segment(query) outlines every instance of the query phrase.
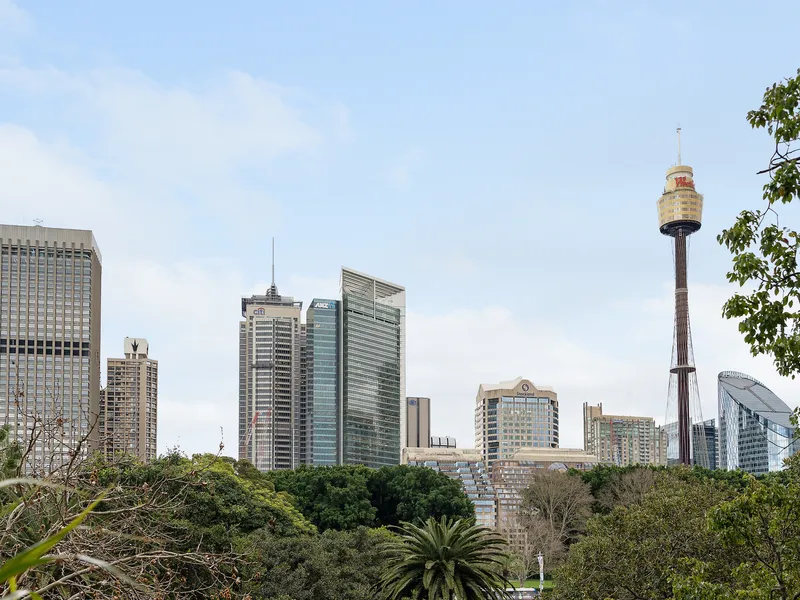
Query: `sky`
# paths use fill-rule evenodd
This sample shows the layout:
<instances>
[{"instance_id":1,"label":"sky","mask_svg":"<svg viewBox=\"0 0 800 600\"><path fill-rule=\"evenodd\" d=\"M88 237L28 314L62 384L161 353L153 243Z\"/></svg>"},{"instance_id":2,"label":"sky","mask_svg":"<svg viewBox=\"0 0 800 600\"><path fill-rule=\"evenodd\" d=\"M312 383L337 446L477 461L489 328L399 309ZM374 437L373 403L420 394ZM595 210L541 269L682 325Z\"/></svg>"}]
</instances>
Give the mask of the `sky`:
<instances>
[{"instance_id":1,"label":"sky","mask_svg":"<svg viewBox=\"0 0 800 600\"><path fill-rule=\"evenodd\" d=\"M559 393L562 447L582 447L582 403L602 403L606 413L648 415L664 421L673 331L673 273L670 241L658 232L656 208L667 169L676 162L676 126L681 124L683 162L694 167L696 187L705 197L703 228L690 239L689 293L693 338L703 416L717 416L717 373L738 370L758 378L794 408L800 401L798 382L777 376L769 357L752 357L734 323L721 318L721 305L736 290L725 281L731 258L715 239L742 209L758 207L771 148L767 133L750 129L745 113L759 106L764 89L800 67L795 43L800 3L603 1L533 2L420 1L348 2L198 1L0 0L0 223L92 229L103 255L102 358L121 356L124 336L147 338L159 366L159 450L216 451L220 440L235 454L238 411L238 326L241 297L264 292L270 281L270 239L276 238L276 282L281 293L309 303L313 297L337 297L341 265L403 285L407 291L407 394L431 397L432 434L455 436L462 447L474 446L474 400L480 383L524 377Z\"/></svg>"}]
</instances>

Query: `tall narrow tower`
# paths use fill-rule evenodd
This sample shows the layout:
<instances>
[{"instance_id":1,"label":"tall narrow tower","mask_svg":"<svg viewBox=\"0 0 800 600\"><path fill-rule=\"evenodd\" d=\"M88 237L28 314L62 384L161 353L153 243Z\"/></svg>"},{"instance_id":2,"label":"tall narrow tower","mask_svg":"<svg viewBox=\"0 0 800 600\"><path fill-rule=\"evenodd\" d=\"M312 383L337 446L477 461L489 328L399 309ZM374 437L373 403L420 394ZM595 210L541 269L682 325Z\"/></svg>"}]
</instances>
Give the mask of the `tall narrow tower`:
<instances>
[{"instance_id":1,"label":"tall narrow tower","mask_svg":"<svg viewBox=\"0 0 800 600\"><path fill-rule=\"evenodd\" d=\"M661 233L674 239L675 279L675 318L673 348L668 393L666 426L667 434L667 454L669 463L694 464L708 467L708 455L704 436L700 434L702 419L691 338L688 302L687 273L687 238L701 228L703 196L695 190L692 168L681 164L680 140L680 128L678 128L678 164L667 170L664 192L658 202L659 225Z\"/></svg>"}]
</instances>

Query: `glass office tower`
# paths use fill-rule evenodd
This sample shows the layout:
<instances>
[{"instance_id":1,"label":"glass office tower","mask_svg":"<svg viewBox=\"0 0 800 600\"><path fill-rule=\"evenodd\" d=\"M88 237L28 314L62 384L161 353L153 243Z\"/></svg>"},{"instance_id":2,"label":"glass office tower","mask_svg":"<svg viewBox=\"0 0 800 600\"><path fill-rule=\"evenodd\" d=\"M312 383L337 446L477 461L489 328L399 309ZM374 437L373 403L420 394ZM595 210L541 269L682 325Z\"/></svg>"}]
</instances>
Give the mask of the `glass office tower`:
<instances>
[{"instance_id":1,"label":"glass office tower","mask_svg":"<svg viewBox=\"0 0 800 600\"><path fill-rule=\"evenodd\" d=\"M750 376L735 372L721 372L718 378L719 404L719 467L727 470L740 469L754 475L758 475L783 469L785 460L798 450L798 442L794 439L795 427L791 422L792 410L770 390Z\"/></svg>"},{"instance_id":2,"label":"glass office tower","mask_svg":"<svg viewBox=\"0 0 800 600\"><path fill-rule=\"evenodd\" d=\"M306 356L306 394L308 462L316 466L337 464L338 459L339 385L338 334L339 326L338 310L339 301L323 299L313 299L307 312L306 335L307 339Z\"/></svg>"},{"instance_id":3,"label":"glass office tower","mask_svg":"<svg viewBox=\"0 0 800 600\"><path fill-rule=\"evenodd\" d=\"M341 460L342 464L362 464L374 468L399 464L401 455L401 442L405 437L405 288L343 267L342 271L341 344L342 368L342 409L340 426Z\"/></svg>"}]
</instances>

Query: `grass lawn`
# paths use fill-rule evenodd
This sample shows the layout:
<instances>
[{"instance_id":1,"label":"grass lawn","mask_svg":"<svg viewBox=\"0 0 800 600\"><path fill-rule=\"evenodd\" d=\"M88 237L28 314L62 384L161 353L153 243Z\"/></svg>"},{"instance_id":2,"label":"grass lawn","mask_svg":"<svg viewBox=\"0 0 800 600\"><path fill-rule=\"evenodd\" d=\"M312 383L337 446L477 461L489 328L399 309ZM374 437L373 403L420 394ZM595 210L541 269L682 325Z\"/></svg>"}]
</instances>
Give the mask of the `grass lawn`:
<instances>
[{"instance_id":1,"label":"grass lawn","mask_svg":"<svg viewBox=\"0 0 800 600\"><path fill-rule=\"evenodd\" d=\"M532 588L539 589L539 579L537 578L535 579L528 579L522 587L527 588ZM553 588L553 583L551 579L544 579L544 589L549 590ZM518 586L519 582L520 581L512 579L511 582L513 585Z\"/></svg>"}]
</instances>

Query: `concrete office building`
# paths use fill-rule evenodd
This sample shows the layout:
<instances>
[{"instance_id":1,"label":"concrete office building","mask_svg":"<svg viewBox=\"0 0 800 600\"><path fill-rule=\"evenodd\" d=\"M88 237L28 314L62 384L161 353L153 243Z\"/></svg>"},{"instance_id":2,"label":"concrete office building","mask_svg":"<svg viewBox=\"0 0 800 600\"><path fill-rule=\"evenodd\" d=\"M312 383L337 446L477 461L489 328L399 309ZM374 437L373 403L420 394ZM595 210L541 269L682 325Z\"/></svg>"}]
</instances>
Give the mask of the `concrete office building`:
<instances>
[{"instance_id":1,"label":"concrete office building","mask_svg":"<svg viewBox=\"0 0 800 600\"><path fill-rule=\"evenodd\" d=\"M430 448L456 448L457 446L456 438L448 436L432 436L430 439Z\"/></svg>"},{"instance_id":2,"label":"concrete office building","mask_svg":"<svg viewBox=\"0 0 800 600\"><path fill-rule=\"evenodd\" d=\"M622 415L603 415L602 403L595 406L583 403L584 435L584 450L597 457L600 463L621 466L637 464L646 465L666 465L666 432L660 427L656 426L653 418Z\"/></svg>"},{"instance_id":3,"label":"concrete office building","mask_svg":"<svg viewBox=\"0 0 800 600\"><path fill-rule=\"evenodd\" d=\"M565 471L569 469L588 470L599 464L596 456L579 449L545 448L521 448L513 453L510 459L498 460L492 465L491 479L497 499L497 528L508 540L512 547L517 548L523 543L522 528L518 520L519 510L523 490L530 485L535 475L547 471Z\"/></svg>"},{"instance_id":4,"label":"concrete office building","mask_svg":"<svg viewBox=\"0 0 800 600\"><path fill-rule=\"evenodd\" d=\"M461 484L466 494L474 505L477 524L492 528L496 527L496 499L493 487L488 475L488 470L482 459L481 453L473 449L435 448L415 448L409 447L403 449L402 463L414 466L424 466L446 475Z\"/></svg>"},{"instance_id":5,"label":"concrete office building","mask_svg":"<svg viewBox=\"0 0 800 600\"><path fill-rule=\"evenodd\" d=\"M308 463L317 466L334 465L338 463L339 450L340 396L339 323L338 308L340 303L335 300L314 298L306 314L307 346L307 360L306 395Z\"/></svg>"},{"instance_id":6,"label":"concrete office building","mask_svg":"<svg viewBox=\"0 0 800 600\"><path fill-rule=\"evenodd\" d=\"M149 346L146 339L126 337L124 341L124 358L108 358L107 363L107 386L101 393L99 428L99 436L104 454L109 457L125 454L135 456L147 463L157 457L157 408L158 386L158 361L149 358Z\"/></svg>"},{"instance_id":7,"label":"concrete office building","mask_svg":"<svg viewBox=\"0 0 800 600\"><path fill-rule=\"evenodd\" d=\"M289 469L298 466L301 458L297 438L299 404L302 400L301 389L301 335L301 303L290 297L280 295L274 281L274 268L273 264L273 282L265 294L242 298L241 306L243 319L239 326L240 349L239 390L239 458L248 460L260 470Z\"/></svg>"},{"instance_id":8,"label":"concrete office building","mask_svg":"<svg viewBox=\"0 0 800 600\"><path fill-rule=\"evenodd\" d=\"M342 297L340 339L342 380L342 406L340 424L340 463L345 464L361 464L376 468L400 463L401 446L406 437L405 416L405 288L347 268L343 268L341 276Z\"/></svg>"},{"instance_id":9,"label":"concrete office building","mask_svg":"<svg viewBox=\"0 0 800 600\"><path fill-rule=\"evenodd\" d=\"M407 433L405 446L410 447L423 448L430 447L431 438L430 433L430 399L422 397L410 397L406 399L406 411Z\"/></svg>"},{"instance_id":10,"label":"concrete office building","mask_svg":"<svg viewBox=\"0 0 800 600\"><path fill-rule=\"evenodd\" d=\"M784 461L796 453L800 447L795 437L796 426L791 423L792 410L768 388L750 376L736 372L721 372L718 377L719 419L719 467L728 470L740 469L754 475L759 475L784 469Z\"/></svg>"},{"instance_id":11,"label":"concrete office building","mask_svg":"<svg viewBox=\"0 0 800 600\"><path fill-rule=\"evenodd\" d=\"M101 256L92 231L43 227L0 225L0 424L7 424L14 438L23 442L38 436L24 467L28 474L43 474L57 468L66 461L80 440L86 438L83 450L97 447L100 385Z\"/></svg>"},{"instance_id":12,"label":"concrete office building","mask_svg":"<svg viewBox=\"0 0 800 600\"><path fill-rule=\"evenodd\" d=\"M486 464L490 467L496 460L510 459L515 451L522 448L536 447L543 448L557 448L559 444L559 427L557 394L550 388L537 387L529 380L519 377L514 380L492 384L481 384L477 395L475 415L476 448L480 451Z\"/></svg>"}]
</instances>

